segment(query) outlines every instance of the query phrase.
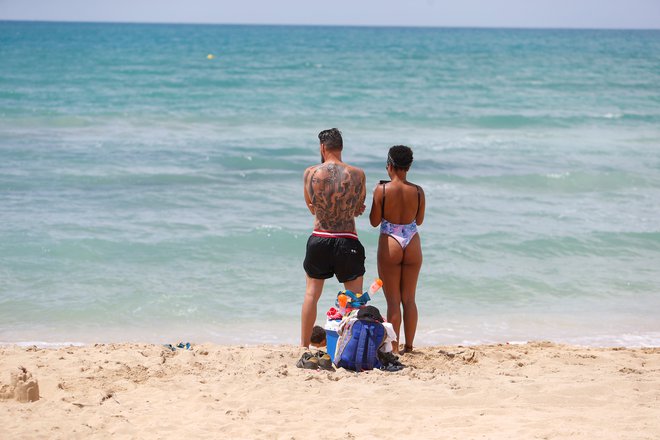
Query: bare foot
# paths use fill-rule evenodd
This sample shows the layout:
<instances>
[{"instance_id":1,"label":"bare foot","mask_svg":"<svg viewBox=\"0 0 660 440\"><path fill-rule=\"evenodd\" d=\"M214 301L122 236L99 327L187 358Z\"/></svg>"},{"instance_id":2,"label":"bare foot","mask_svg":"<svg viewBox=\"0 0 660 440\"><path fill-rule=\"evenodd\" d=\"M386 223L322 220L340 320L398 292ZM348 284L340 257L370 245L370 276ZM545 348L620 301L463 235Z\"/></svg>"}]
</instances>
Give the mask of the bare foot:
<instances>
[{"instance_id":1,"label":"bare foot","mask_svg":"<svg viewBox=\"0 0 660 440\"><path fill-rule=\"evenodd\" d=\"M409 345L404 345L402 350L401 348L399 351L399 354L402 355L408 353L412 353L413 351L413 347Z\"/></svg>"}]
</instances>

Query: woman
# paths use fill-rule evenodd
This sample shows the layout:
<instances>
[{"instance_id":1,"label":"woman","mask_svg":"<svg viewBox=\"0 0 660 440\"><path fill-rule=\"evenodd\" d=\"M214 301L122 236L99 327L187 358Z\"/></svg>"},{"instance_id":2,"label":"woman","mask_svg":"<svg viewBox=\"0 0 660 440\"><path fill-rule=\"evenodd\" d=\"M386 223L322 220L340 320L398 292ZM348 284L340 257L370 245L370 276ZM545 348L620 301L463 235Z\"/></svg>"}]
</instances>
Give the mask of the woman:
<instances>
[{"instance_id":1,"label":"woman","mask_svg":"<svg viewBox=\"0 0 660 440\"><path fill-rule=\"evenodd\" d=\"M420 237L417 231L417 226L423 224L425 208L425 196L421 187L407 181L407 173L413 161L413 154L410 147L399 145L390 148L386 168L391 181L381 181L374 190L370 219L371 225L375 227L380 224L380 233L377 258L379 276L383 281L383 288L387 303L387 319L393 325L399 341L400 328L402 320L401 308L403 308L403 318L405 341L403 352L412 352L418 317L415 296L418 277L422 262L422 255ZM393 348L398 353L398 347L395 341Z\"/></svg>"}]
</instances>

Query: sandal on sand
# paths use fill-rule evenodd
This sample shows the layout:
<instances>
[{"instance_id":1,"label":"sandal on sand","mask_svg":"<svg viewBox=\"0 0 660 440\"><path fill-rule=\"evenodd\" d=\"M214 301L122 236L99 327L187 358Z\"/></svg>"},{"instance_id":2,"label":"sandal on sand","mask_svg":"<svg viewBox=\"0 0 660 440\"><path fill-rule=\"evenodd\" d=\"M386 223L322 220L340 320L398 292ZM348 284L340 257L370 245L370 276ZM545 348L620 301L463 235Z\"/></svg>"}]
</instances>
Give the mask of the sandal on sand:
<instances>
[{"instance_id":1,"label":"sandal on sand","mask_svg":"<svg viewBox=\"0 0 660 440\"><path fill-rule=\"evenodd\" d=\"M336 371L333 365L332 361L330 357L327 353L320 351L316 353L316 355L318 359L318 364L319 368L328 371Z\"/></svg>"},{"instance_id":2,"label":"sandal on sand","mask_svg":"<svg viewBox=\"0 0 660 440\"><path fill-rule=\"evenodd\" d=\"M296 366L299 368L315 370L319 369L319 358L315 356L310 352L305 352L301 357L297 363Z\"/></svg>"},{"instance_id":3,"label":"sandal on sand","mask_svg":"<svg viewBox=\"0 0 660 440\"><path fill-rule=\"evenodd\" d=\"M183 343L184 342L180 342L176 345L168 344L164 344L164 346L172 351L176 351L177 348L180 349L192 350L192 346L189 342Z\"/></svg>"},{"instance_id":4,"label":"sandal on sand","mask_svg":"<svg viewBox=\"0 0 660 440\"><path fill-rule=\"evenodd\" d=\"M380 369L383 371L394 372L402 370L404 366L399 360L398 356L397 356L391 352L379 352L378 355L380 361L382 365Z\"/></svg>"},{"instance_id":5,"label":"sandal on sand","mask_svg":"<svg viewBox=\"0 0 660 440\"><path fill-rule=\"evenodd\" d=\"M388 364L390 365L383 366L380 368L382 371L391 372L395 372L400 371L404 369L404 366L402 365L398 365Z\"/></svg>"}]
</instances>

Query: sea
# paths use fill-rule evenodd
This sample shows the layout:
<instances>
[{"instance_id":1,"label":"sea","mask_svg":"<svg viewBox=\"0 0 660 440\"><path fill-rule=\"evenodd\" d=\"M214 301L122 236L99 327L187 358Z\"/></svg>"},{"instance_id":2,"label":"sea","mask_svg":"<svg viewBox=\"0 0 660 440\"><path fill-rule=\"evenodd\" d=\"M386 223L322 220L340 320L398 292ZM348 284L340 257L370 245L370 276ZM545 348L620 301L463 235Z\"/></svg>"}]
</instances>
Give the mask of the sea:
<instances>
[{"instance_id":1,"label":"sea","mask_svg":"<svg viewBox=\"0 0 660 440\"><path fill-rule=\"evenodd\" d=\"M367 212L357 219L357 231L367 251L365 286L377 277L376 254L379 231L367 222L372 190L384 178L388 147L398 144L410 145L415 155L408 179L424 188L427 200L426 218L420 230L424 259L416 295L420 318L415 345L507 343L541 340L589 346L660 346L660 31L205 25L26 22L2 21L0 25L0 343L51 345L138 341L155 343L298 344L305 279L302 263L313 220L303 201L302 172L319 160L318 131L336 126L344 133L344 161L364 169L368 179ZM330 278L319 302L317 323L322 324L342 285ZM385 312L385 298L378 292L371 303Z\"/></svg>"}]
</instances>

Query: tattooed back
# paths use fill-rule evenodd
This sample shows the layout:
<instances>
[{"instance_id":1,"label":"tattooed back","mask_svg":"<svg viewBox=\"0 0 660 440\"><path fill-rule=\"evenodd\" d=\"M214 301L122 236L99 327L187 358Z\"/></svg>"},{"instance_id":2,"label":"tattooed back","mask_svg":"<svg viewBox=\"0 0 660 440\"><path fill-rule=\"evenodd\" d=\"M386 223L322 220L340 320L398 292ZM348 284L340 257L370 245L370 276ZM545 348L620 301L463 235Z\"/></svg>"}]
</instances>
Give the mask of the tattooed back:
<instances>
[{"instance_id":1,"label":"tattooed back","mask_svg":"<svg viewBox=\"0 0 660 440\"><path fill-rule=\"evenodd\" d=\"M304 180L306 195L310 198L311 210L315 215L314 229L326 231L343 232L355 232L355 223L354 218L361 213L366 194L364 173L361 169L342 163L333 162L312 166L305 171Z\"/></svg>"}]
</instances>

